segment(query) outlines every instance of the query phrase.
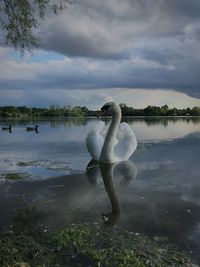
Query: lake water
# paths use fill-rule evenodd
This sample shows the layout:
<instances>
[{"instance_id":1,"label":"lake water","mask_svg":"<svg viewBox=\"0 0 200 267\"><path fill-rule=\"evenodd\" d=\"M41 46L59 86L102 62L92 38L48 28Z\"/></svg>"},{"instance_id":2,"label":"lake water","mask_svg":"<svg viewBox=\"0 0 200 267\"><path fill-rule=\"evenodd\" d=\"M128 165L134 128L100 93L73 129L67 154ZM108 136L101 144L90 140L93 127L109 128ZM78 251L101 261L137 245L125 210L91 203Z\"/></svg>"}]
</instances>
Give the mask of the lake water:
<instances>
[{"instance_id":1,"label":"lake water","mask_svg":"<svg viewBox=\"0 0 200 267\"><path fill-rule=\"evenodd\" d=\"M67 224L81 222L95 222L125 228L135 232L140 232L150 235L163 236L168 238L170 242L187 251L200 263L199 251L200 247L200 118L150 118L146 119L138 118L127 118L126 120L135 132L138 142L138 148L129 161L104 167L102 166L89 164L91 159L85 145L85 137L88 131L94 127L99 121L95 118L87 119L43 120L25 122L0 120L0 129L6 125L12 124L12 132L0 130L0 232L16 225L23 228L23 223L42 224L47 229L59 227ZM32 131L27 132L26 127L35 125L39 124L39 132ZM11 179L18 173L22 179ZM109 119L104 120L109 124Z\"/></svg>"}]
</instances>

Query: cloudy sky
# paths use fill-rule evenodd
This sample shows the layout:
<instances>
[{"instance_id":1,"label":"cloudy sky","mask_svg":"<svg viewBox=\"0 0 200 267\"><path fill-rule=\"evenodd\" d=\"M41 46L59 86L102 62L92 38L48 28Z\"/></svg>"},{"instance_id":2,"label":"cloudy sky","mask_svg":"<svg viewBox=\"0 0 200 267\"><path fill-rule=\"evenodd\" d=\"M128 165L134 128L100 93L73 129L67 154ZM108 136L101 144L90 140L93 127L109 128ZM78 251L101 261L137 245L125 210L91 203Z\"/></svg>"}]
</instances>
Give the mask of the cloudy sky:
<instances>
[{"instance_id":1,"label":"cloudy sky","mask_svg":"<svg viewBox=\"0 0 200 267\"><path fill-rule=\"evenodd\" d=\"M33 50L33 55L26 55L22 60L12 48L6 47L0 39L0 105L48 106L52 104L67 105L84 105L90 108L99 108L105 101L113 99L120 103L126 103L137 108L149 105L162 105L167 104L171 107L187 107L200 106L200 0L98 0L76 0L76 2L57 16L49 11L45 20L41 22L36 34L40 39L40 48Z\"/></svg>"}]
</instances>

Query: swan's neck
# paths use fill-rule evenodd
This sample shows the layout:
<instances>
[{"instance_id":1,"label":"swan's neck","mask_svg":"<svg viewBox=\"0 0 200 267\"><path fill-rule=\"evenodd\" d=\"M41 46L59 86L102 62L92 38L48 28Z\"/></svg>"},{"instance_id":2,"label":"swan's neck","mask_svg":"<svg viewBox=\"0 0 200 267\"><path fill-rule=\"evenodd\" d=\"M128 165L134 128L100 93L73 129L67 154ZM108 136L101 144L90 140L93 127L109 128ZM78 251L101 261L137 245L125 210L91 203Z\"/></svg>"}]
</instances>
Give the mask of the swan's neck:
<instances>
[{"instance_id":1,"label":"swan's neck","mask_svg":"<svg viewBox=\"0 0 200 267\"><path fill-rule=\"evenodd\" d=\"M121 110L120 108L113 113L111 122L105 138L100 157L100 162L105 163L113 163L113 157L112 159L113 153L113 148L116 141L116 137L121 119Z\"/></svg>"}]
</instances>

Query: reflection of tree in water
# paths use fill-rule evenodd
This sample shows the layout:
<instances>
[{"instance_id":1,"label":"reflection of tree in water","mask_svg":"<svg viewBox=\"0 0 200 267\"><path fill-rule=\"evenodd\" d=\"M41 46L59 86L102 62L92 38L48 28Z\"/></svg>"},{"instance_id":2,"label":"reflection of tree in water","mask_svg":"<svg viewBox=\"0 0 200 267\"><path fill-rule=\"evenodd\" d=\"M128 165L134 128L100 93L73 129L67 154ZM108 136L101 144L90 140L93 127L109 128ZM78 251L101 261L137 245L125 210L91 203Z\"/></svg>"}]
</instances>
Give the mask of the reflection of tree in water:
<instances>
[{"instance_id":1,"label":"reflection of tree in water","mask_svg":"<svg viewBox=\"0 0 200 267\"><path fill-rule=\"evenodd\" d=\"M147 126L155 125L159 125L168 126L169 123L183 122L190 123L199 123L200 121L200 117L164 117L148 116L150 117L134 117L134 119L133 121L133 117L123 117L123 121L124 121L131 124L131 123L136 122L144 122L148 125Z\"/></svg>"},{"instance_id":2,"label":"reflection of tree in water","mask_svg":"<svg viewBox=\"0 0 200 267\"><path fill-rule=\"evenodd\" d=\"M78 117L76 118L70 118L62 119L64 118L58 119L60 118L51 119L49 120L51 127L68 126L68 127L75 126L79 126L86 125L88 121L87 120L85 117Z\"/></svg>"},{"instance_id":3,"label":"reflection of tree in water","mask_svg":"<svg viewBox=\"0 0 200 267\"><path fill-rule=\"evenodd\" d=\"M87 167L87 171L86 174L91 184L95 185L99 184L99 179L103 179L104 186L110 200L112 208L111 212L107 213L103 213L102 216L104 223L110 225L115 225L117 222L120 216L121 210L120 203L115 187L116 180L120 180L120 185L124 185L127 186L131 184L132 184L135 179L137 174L137 170L136 167L131 160L126 161L113 164L99 164L96 162L92 160L93 161L90 161Z\"/></svg>"}]
</instances>

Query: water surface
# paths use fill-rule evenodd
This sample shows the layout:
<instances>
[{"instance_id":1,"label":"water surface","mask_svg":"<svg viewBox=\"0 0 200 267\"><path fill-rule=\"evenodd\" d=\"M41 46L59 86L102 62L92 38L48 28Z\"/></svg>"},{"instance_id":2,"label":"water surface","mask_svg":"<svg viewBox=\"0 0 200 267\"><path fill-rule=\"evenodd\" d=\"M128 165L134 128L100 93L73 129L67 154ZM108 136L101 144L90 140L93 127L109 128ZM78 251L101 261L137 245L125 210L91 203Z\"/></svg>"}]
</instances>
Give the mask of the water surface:
<instances>
[{"instance_id":1,"label":"water surface","mask_svg":"<svg viewBox=\"0 0 200 267\"><path fill-rule=\"evenodd\" d=\"M14 226L23 227L24 219L28 223L33 223L43 224L47 230L71 223L80 222L98 222L104 224L126 228L132 231L145 233L151 235L165 236L174 244L188 251L192 257L200 261L198 253L200 246L200 149L200 118L194 118L149 118L145 119L137 118L125 118L136 134L138 142L138 148L129 161L105 167L90 163L91 158L85 146L85 137L88 131L98 123L97 119L42 120L29 122L9 121L0 121L0 128L12 123L12 133L0 130L0 209L1 219L0 223L1 231ZM39 124L39 132L26 132L26 127ZM23 179L13 180L8 178L10 173L19 173ZM109 123L109 119L105 119L106 123Z\"/></svg>"}]
</instances>

